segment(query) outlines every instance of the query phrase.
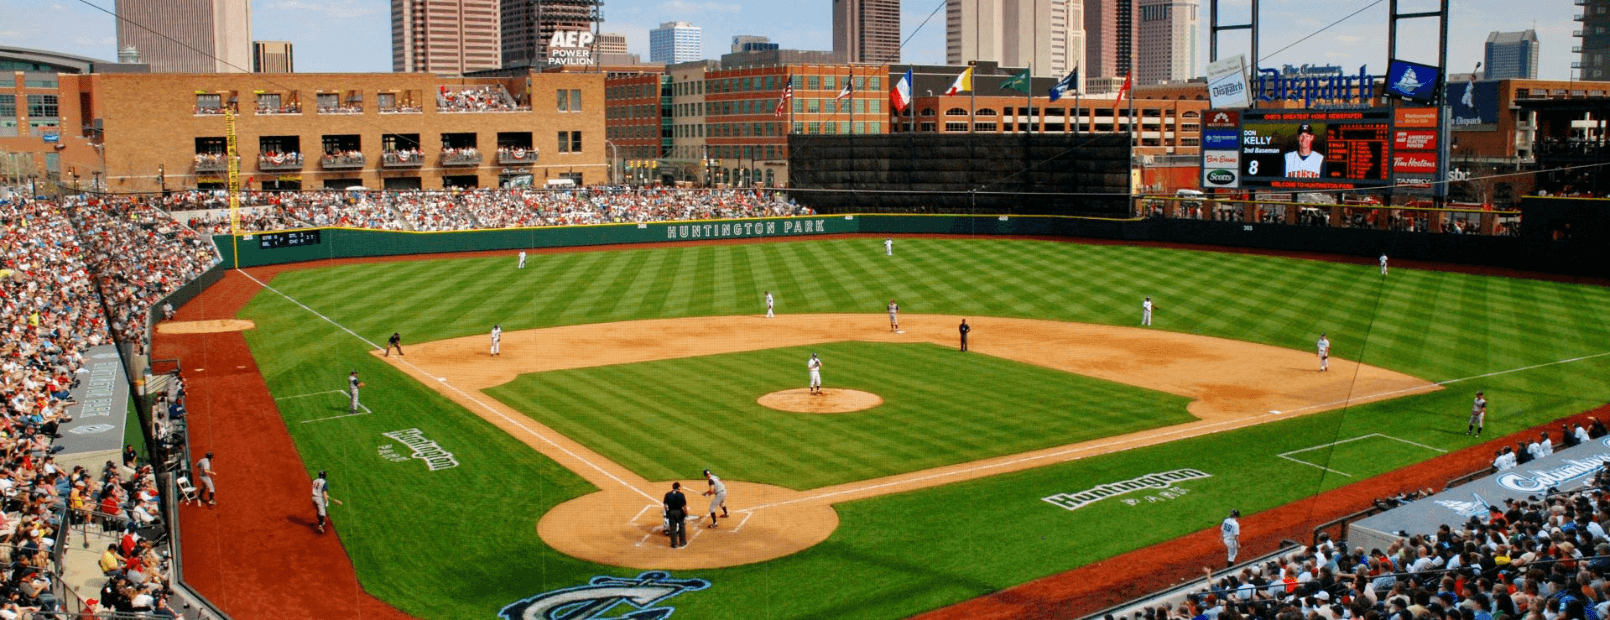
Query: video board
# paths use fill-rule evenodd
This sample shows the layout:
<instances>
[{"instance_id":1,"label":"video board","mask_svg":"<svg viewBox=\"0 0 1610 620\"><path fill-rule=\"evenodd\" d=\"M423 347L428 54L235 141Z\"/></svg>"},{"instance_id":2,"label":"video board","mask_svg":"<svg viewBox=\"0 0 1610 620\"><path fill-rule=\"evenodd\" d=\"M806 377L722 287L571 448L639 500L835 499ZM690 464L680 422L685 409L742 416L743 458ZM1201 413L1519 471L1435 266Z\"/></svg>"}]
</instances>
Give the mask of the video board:
<instances>
[{"instance_id":1,"label":"video board","mask_svg":"<svg viewBox=\"0 0 1610 620\"><path fill-rule=\"evenodd\" d=\"M1332 111L1295 110L1241 110L1240 139L1240 186L1244 188L1272 188L1286 190L1354 189L1385 186L1392 183L1392 152L1393 128L1391 110L1385 108Z\"/></svg>"}]
</instances>

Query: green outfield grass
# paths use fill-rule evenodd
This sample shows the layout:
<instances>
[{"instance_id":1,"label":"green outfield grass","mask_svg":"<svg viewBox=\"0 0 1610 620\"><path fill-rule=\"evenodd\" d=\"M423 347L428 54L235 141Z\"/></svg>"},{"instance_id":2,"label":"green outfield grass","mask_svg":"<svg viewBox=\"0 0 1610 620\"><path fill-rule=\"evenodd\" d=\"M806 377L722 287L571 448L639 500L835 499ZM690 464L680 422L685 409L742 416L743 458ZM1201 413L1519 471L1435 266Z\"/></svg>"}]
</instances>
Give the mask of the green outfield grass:
<instances>
[{"instance_id":1,"label":"green outfield grass","mask_svg":"<svg viewBox=\"0 0 1610 620\"><path fill-rule=\"evenodd\" d=\"M780 312L865 312L874 322L888 298L897 297L906 312L1021 317L1127 325L1137 323L1143 295L1159 303L1154 327L1308 350L1320 331L1329 332L1335 355L1450 384L1443 391L959 484L840 504L841 528L822 545L762 565L676 573L710 580L712 587L668 601L680 618L897 618L1087 564L1127 550L1214 526L1231 506L1253 513L1433 457L1436 451L1379 438L1313 448L1375 433L1451 451L1478 441L1463 434L1472 394L1482 388L1490 401L1488 435L1501 435L1610 401L1610 294L1598 287L1398 269L1383 281L1374 267L1232 254L1017 240L901 239L892 258L883 256L880 238L534 255L525 270L515 270L513 256L340 266L285 273L272 282L277 289L376 344L398 330L408 343L484 333L496 322L507 330L635 319L760 313L763 289L774 291ZM552 551L534 535L540 513L593 488L480 419L368 355L369 345L276 294L261 294L241 313L259 326L245 334L309 469L338 473L337 497L358 499L333 511L367 590L422 618L493 618L502 606L538 593L581 585L594 575L635 576L639 571L581 562ZM811 420L779 414L775 423L753 418L756 391L801 385L800 349L538 374L491 391L647 476L690 478L711 462L741 474L727 477L811 486L878 475L905 455L952 463L1099 430L1078 428L1065 389L1094 389L1089 380L996 360L979 363L994 373L1038 373L1018 385L968 376L972 391L953 386L956 355L939 347L847 343L817 347L830 355L870 360L871 370L828 380L839 386L865 380L890 402L873 411ZM1178 484L1176 493L1136 493L1068 511L1040 498L1184 467L1211 477ZM1092 401L1115 424L1147 425L1178 414L1178 401L1115 393ZM421 461L393 462L385 450L408 451L380 434L414 428L455 455L459 467L430 472ZM708 432L707 419L740 426L746 438L719 438L710 451L666 452L653 434ZM875 453L858 461L836 446L808 453L799 435L858 417L868 424L833 428L837 441L861 441ZM369 385L363 398L373 414L321 421L342 408L337 391L354 367ZM635 387L638 403L611 405L600 395ZM625 429L621 415L640 415L651 428ZM884 358L921 368L900 378ZM649 374L697 383L674 389ZM968 432L987 433L981 446L963 440ZM786 370L743 373L775 363ZM1305 464L1275 456L1293 451Z\"/></svg>"}]
</instances>

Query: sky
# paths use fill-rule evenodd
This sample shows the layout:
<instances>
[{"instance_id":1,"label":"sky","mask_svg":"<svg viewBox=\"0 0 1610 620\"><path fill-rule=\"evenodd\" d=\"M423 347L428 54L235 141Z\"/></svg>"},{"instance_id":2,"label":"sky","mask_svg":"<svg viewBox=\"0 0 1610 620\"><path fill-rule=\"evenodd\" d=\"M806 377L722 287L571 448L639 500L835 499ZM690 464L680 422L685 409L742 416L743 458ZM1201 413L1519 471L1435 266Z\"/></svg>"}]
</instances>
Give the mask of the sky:
<instances>
[{"instance_id":1,"label":"sky","mask_svg":"<svg viewBox=\"0 0 1610 620\"><path fill-rule=\"evenodd\" d=\"M686 21L702 28L705 58L717 58L729 50L734 35L762 35L788 49L831 50L831 0L606 0L602 32L627 34L630 51L648 59L648 32L663 22ZM1305 65L1338 65L1351 74L1365 65L1373 75L1386 72L1389 0L1260 0L1260 66ZM390 72L390 0L253 0L253 39L293 41L297 72ZM1536 3L1513 0L1452 0L1448 67L1451 73L1468 73L1482 57L1488 32L1536 29L1540 40L1539 78L1565 80L1572 78L1570 64L1579 58L1569 50L1581 42L1570 34L1582 25L1572 17L1583 9L1563 0ZM108 60L116 59L114 17L93 7L112 10L115 0L0 0L0 45L50 50ZM944 65L945 0L902 0L903 62ZM1399 29L1398 58L1436 65L1436 19L1405 21ZM1221 23L1244 24L1250 19L1250 0L1222 0ZM1231 30L1220 37L1220 58L1249 51L1248 32ZM1201 29L1198 35L1198 75L1208 60L1208 0L1200 0ZM1438 0L1400 0L1400 13L1436 10Z\"/></svg>"}]
</instances>

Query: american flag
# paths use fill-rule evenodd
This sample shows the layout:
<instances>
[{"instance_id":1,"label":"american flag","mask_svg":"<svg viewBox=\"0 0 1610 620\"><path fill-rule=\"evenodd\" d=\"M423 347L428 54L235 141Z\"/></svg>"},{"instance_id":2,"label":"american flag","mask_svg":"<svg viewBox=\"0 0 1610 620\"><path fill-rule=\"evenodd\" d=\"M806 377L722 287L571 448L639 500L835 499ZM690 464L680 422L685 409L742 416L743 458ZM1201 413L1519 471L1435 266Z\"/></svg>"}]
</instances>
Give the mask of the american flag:
<instances>
[{"instance_id":1,"label":"american flag","mask_svg":"<svg viewBox=\"0 0 1610 620\"><path fill-rule=\"evenodd\" d=\"M784 114L785 110L793 96L792 77L790 76L787 81L774 112L774 117L781 118Z\"/></svg>"}]
</instances>

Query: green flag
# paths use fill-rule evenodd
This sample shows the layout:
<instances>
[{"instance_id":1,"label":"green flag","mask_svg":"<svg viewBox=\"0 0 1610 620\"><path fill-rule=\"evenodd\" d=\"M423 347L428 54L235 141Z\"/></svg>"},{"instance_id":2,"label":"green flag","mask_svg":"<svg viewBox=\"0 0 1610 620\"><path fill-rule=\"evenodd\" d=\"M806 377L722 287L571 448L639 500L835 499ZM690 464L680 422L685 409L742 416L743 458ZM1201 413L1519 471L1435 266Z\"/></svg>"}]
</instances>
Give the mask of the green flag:
<instances>
[{"instance_id":1,"label":"green flag","mask_svg":"<svg viewBox=\"0 0 1610 620\"><path fill-rule=\"evenodd\" d=\"M1001 86L1002 90L1010 89L1019 91L1026 94L1031 92L1031 79L1029 69L1025 70L1004 81Z\"/></svg>"}]
</instances>

